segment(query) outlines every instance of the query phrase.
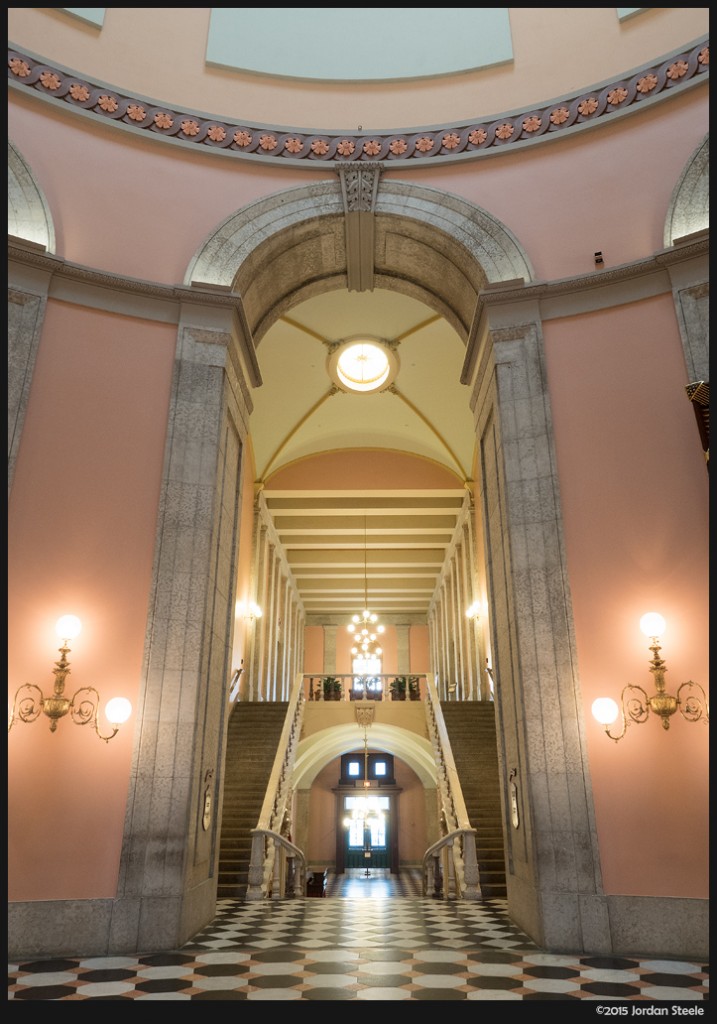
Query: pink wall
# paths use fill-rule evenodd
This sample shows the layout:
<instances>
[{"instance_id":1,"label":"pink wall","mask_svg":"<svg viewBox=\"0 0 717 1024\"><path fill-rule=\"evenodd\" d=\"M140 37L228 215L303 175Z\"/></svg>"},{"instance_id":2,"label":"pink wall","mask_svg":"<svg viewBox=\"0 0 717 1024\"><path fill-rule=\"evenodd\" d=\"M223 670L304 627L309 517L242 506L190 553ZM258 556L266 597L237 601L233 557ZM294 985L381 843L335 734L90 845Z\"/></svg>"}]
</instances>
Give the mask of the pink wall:
<instances>
[{"instance_id":1,"label":"pink wall","mask_svg":"<svg viewBox=\"0 0 717 1024\"><path fill-rule=\"evenodd\" d=\"M707 93L695 89L636 117L546 145L500 155L500 159L484 161L476 172L472 164L444 168L412 168L411 182L460 195L487 211L513 232L531 261L536 280L548 280L595 273L594 251L603 251L606 269L643 258L663 248L663 233L672 194L691 155L704 138L709 118ZM386 179L403 180L400 170L386 172ZM660 161L644 160L645 152L660 152Z\"/></svg>"},{"instance_id":2,"label":"pink wall","mask_svg":"<svg viewBox=\"0 0 717 1024\"><path fill-rule=\"evenodd\" d=\"M305 646L304 655L304 673L311 673L320 674L324 672L324 635L322 626L306 626L304 632L304 642Z\"/></svg>"},{"instance_id":3,"label":"pink wall","mask_svg":"<svg viewBox=\"0 0 717 1024\"><path fill-rule=\"evenodd\" d=\"M482 161L479 174L472 163L443 167L411 167L410 182L444 190L476 203L509 228L527 252L537 279L554 279L595 272L594 251L603 251L606 268L635 260L662 248L664 226L672 193L691 154L704 137L708 98L704 90L694 89L635 117L547 145L501 154L501 158ZM177 153L173 148L127 138L119 133L93 131L78 118L48 118L41 103L10 93L8 135L33 169L57 219L57 250L63 257L86 265L161 282L182 282L190 261L209 234L230 214L260 198L307 182L305 175L283 167L259 168L249 162L207 158L207 154ZM99 187L78 188L78 151ZM661 152L660 162L643 160L647 150ZM405 181L405 171L385 171L385 177ZM95 227L112 216L112 229L98 232ZM336 180L328 170L316 170L321 180ZM53 172L44 176L42 168L50 158ZM167 181L172 180L171 204L167 202ZM595 216L595 204L600 204L599 229Z\"/></svg>"},{"instance_id":4,"label":"pink wall","mask_svg":"<svg viewBox=\"0 0 717 1024\"><path fill-rule=\"evenodd\" d=\"M692 408L683 390L687 380L670 294L595 314L545 323L544 329L582 693L605 886L608 893L706 897L708 893L708 726L686 722L678 712L666 733L653 715L644 725L632 725L618 745L607 738L590 713L592 701L602 695L618 700L624 684L636 683L653 693L649 646L638 625L643 612L657 610L668 620L662 654L667 664L667 691L673 693L682 681L691 679L709 686L708 639L708 478Z\"/></svg>"},{"instance_id":5,"label":"pink wall","mask_svg":"<svg viewBox=\"0 0 717 1024\"><path fill-rule=\"evenodd\" d=\"M410 627L409 638L409 670L413 673L427 673L431 671L429 649L429 634L428 627L424 625L414 625Z\"/></svg>"},{"instance_id":6,"label":"pink wall","mask_svg":"<svg viewBox=\"0 0 717 1024\"><path fill-rule=\"evenodd\" d=\"M35 173L55 218L57 254L80 264L161 283L182 284L189 262L208 236L224 219L245 205L281 189L304 184L302 176L285 168L273 168L270 176L254 166L243 166L240 174L234 160L207 161L204 154L176 154L170 146L155 146L149 141L129 139L122 133L100 131L79 118L45 118L42 106L23 97L15 98L10 105L8 135ZM42 172L51 153L51 174ZM91 181L94 187L80 187L80 180Z\"/></svg>"},{"instance_id":7,"label":"pink wall","mask_svg":"<svg viewBox=\"0 0 717 1024\"><path fill-rule=\"evenodd\" d=\"M60 646L53 627L63 613L77 614L84 628L72 645L66 695L85 685L97 686L103 704L113 696L127 696L137 711L176 328L83 309L50 300L16 466L8 521L8 632L11 639L8 662L8 701L23 682L36 683L47 696L53 689L52 669ZM16 722L8 736L8 816L10 899L112 898L115 894L136 717L135 713L107 745L90 730L64 718L53 735L45 715L32 724Z\"/></svg>"},{"instance_id":8,"label":"pink wall","mask_svg":"<svg viewBox=\"0 0 717 1024\"><path fill-rule=\"evenodd\" d=\"M324 674L327 670L324 664L323 645L323 626L306 626L304 633L305 650L304 665L304 673ZM430 672L428 626L410 626L409 636L410 656L410 671L417 673ZM352 670L352 657L350 653L351 636L343 626L339 625L337 629L337 674L349 674ZM398 669L397 638L395 626L387 625L382 644L384 652L384 673L396 673Z\"/></svg>"}]
</instances>

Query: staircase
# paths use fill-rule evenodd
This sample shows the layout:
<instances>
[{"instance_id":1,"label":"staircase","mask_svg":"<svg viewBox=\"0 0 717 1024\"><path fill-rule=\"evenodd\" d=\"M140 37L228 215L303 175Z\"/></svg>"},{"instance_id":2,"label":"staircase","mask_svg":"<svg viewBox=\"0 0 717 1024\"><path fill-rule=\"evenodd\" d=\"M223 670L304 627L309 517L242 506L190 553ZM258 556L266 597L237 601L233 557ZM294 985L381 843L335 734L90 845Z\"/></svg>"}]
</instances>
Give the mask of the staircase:
<instances>
[{"instance_id":1,"label":"staircase","mask_svg":"<svg viewBox=\"0 0 717 1024\"><path fill-rule=\"evenodd\" d=\"M255 828L259 819L288 707L288 702L238 702L229 718L218 873L217 898L243 898L246 894L252 842L251 829Z\"/></svg>"},{"instance_id":2,"label":"staircase","mask_svg":"<svg viewBox=\"0 0 717 1024\"><path fill-rule=\"evenodd\" d=\"M497 753L494 703L490 701L443 702L441 706L470 824L476 831L476 849L479 868L481 890L484 897L506 897L506 882L505 858L498 758Z\"/></svg>"}]
</instances>

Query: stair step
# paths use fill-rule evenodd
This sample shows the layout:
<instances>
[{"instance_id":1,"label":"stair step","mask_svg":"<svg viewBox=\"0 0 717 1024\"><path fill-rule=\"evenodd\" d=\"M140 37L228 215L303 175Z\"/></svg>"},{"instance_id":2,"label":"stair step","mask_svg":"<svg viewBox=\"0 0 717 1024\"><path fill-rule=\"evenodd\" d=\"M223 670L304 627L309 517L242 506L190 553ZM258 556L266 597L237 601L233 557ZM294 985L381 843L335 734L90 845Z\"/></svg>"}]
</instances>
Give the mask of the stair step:
<instances>
[{"instance_id":1,"label":"stair step","mask_svg":"<svg viewBox=\"0 0 717 1024\"><path fill-rule=\"evenodd\" d=\"M259 819L288 707L288 702L247 702L236 704L229 721L227 736L226 773L222 811L222 826L217 874L217 894L219 898L235 898L243 896L246 891L253 838L251 834Z\"/></svg>"},{"instance_id":2,"label":"stair step","mask_svg":"<svg viewBox=\"0 0 717 1024\"><path fill-rule=\"evenodd\" d=\"M469 820L476 833L476 849L481 889L484 896L501 897L507 895L503 819L495 723L495 708L492 702L483 701L442 703L442 710Z\"/></svg>"}]
</instances>

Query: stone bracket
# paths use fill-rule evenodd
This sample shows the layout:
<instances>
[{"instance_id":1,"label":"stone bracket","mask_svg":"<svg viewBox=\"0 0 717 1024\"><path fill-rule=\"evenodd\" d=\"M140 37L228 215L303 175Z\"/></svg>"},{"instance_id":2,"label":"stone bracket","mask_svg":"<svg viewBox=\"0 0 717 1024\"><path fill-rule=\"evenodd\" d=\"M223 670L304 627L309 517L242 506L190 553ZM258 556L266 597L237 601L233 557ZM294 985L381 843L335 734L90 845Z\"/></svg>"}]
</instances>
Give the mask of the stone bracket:
<instances>
[{"instance_id":1,"label":"stone bracket","mask_svg":"<svg viewBox=\"0 0 717 1024\"><path fill-rule=\"evenodd\" d=\"M381 168L375 165L359 165L338 168L344 208L346 231L347 285L349 291L372 291L374 284L374 219Z\"/></svg>"}]
</instances>

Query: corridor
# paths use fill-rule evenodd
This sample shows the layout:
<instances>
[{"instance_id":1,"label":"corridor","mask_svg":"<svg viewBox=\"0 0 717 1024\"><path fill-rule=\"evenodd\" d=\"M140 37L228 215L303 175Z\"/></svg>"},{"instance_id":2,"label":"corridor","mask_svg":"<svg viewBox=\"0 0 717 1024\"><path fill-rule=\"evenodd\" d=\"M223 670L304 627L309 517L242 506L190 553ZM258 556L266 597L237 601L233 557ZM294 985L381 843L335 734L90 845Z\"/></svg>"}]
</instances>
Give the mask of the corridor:
<instances>
[{"instance_id":1,"label":"corridor","mask_svg":"<svg viewBox=\"0 0 717 1024\"><path fill-rule=\"evenodd\" d=\"M506 916L504 900L446 902L421 897L419 872L404 872L397 878L382 870L356 871L329 879L326 898L249 903L229 899L218 901L216 919L181 949L141 956L70 958L9 964L9 999L27 1001L127 1000L364 1001L654 1001L691 1004L708 999L708 963L542 953Z\"/></svg>"}]
</instances>

